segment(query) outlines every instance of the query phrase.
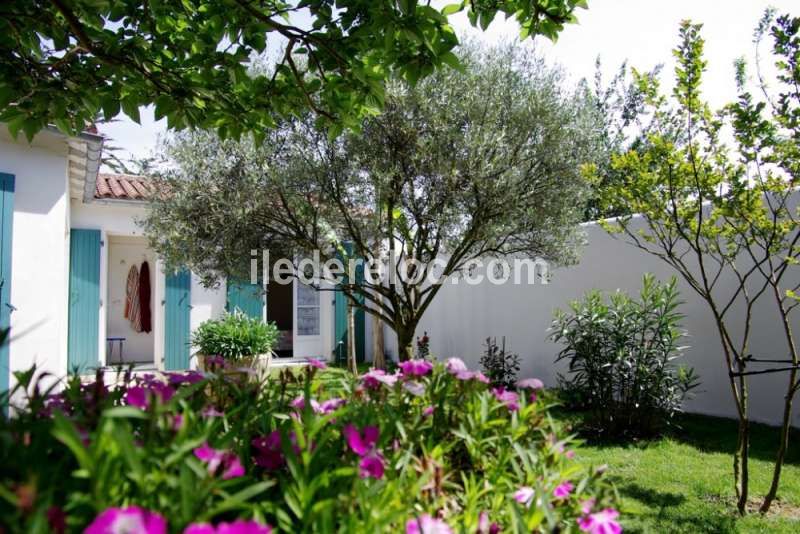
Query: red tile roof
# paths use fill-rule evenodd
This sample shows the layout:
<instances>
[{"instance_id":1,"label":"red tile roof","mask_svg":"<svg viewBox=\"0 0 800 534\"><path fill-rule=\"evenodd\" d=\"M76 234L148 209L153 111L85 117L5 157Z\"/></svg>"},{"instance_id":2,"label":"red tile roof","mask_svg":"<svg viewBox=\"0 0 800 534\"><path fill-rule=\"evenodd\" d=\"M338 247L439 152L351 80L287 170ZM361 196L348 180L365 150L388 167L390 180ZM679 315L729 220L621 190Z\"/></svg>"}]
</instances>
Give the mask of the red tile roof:
<instances>
[{"instance_id":1,"label":"red tile roof","mask_svg":"<svg viewBox=\"0 0 800 534\"><path fill-rule=\"evenodd\" d=\"M153 185L146 177L126 174L121 174L99 173L97 178L94 198L99 199L128 200L145 200L153 193Z\"/></svg>"}]
</instances>

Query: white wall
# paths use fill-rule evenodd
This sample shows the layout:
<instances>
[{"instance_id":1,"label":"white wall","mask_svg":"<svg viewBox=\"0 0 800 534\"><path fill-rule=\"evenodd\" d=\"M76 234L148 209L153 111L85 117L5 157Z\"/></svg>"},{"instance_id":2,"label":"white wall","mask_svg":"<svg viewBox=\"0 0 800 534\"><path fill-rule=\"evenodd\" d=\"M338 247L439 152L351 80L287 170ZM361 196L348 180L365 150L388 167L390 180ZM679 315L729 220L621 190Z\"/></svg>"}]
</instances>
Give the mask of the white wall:
<instances>
[{"instance_id":1,"label":"white wall","mask_svg":"<svg viewBox=\"0 0 800 534\"><path fill-rule=\"evenodd\" d=\"M224 279L217 288L205 288L196 275L192 274L191 279L191 304L192 308L190 312L190 326L192 333L205 321L218 318L225 312L226 298L226 287ZM192 356L192 366L196 367L196 360ZM192 348L192 355L196 354L196 350Z\"/></svg>"},{"instance_id":2,"label":"white wall","mask_svg":"<svg viewBox=\"0 0 800 534\"><path fill-rule=\"evenodd\" d=\"M475 286L453 285L448 280L423 318L417 333L427 330L430 336L432 353L441 359L453 356L461 357L471 368L478 368L485 338L506 336L507 347L522 357L521 377L539 377L549 385L555 385L557 374L564 367L553 364L560 347L547 339L554 309L566 309L569 301L580 297L591 288L612 291L619 289L638 295L643 273L652 272L658 279L666 281L675 273L666 263L622 241L613 238L597 225L585 225L588 243L578 265L553 271L552 279L548 285L493 285L487 281ZM707 305L679 277L679 285L684 303L680 310L687 316L682 325L689 335L684 342L690 346L683 361L699 373L702 383L687 406L687 410L712 415L735 417L735 410L717 331ZM782 409L782 402L788 378L786 374L751 376L751 414L755 421L778 423ZM763 358L786 358L787 354L774 303L767 298L760 302L755 315L751 352ZM387 350L397 355L396 335L386 329ZM791 274L795 282L785 284L790 288L800 281L799 267ZM800 425L800 410L795 410L794 423ZM727 288L732 286L731 279L722 281ZM799 322L800 314L792 319Z\"/></svg>"},{"instance_id":3,"label":"white wall","mask_svg":"<svg viewBox=\"0 0 800 534\"><path fill-rule=\"evenodd\" d=\"M67 310L68 280L67 276L69 212L67 189L68 185L66 151L65 143L57 137L46 132L39 135L33 147L23 141L13 142L4 131L0 139L0 171L15 175L15 183L12 254L11 303L18 309L11 314L12 337L9 349L10 371L24 370L36 363L42 370L61 375L66 368ZM12 387L14 382L12 375L9 382Z\"/></svg>"}]
</instances>

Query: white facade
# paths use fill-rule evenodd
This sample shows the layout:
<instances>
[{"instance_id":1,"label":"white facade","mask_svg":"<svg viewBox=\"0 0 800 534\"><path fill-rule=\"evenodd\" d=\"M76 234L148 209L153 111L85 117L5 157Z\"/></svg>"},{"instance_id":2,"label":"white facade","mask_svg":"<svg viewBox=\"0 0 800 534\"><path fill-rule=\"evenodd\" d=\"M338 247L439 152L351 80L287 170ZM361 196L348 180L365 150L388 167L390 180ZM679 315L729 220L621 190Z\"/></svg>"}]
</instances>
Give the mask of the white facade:
<instances>
[{"instance_id":1,"label":"white facade","mask_svg":"<svg viewBox=\"0 0 800 534\"><path fill-rule=\"evenodd\" d=\"M155 368L163 368L165 338L164 316L165 278L162 264L146 246L138 221L145 215L145 205L140 202L105 200L85 201L84 191L94 187L94 178L88 186L83 175L97 171L75 154L86 154L81 141L50 131L41 132L32 143L12 139L4 126L0 126L0 172L15 175L12 251L11 303L15 308L10 318L9 368L0 371L9 374L9 387L14 385L13 372L28 369L36 363L39 370L60 378L68 372L69 241L70 229L100 230L101 239L100 262L100 300L98 352L101 365L117 363L116 344L113 361L107 359L107 337L121 335L126 338L126 360L144 358L148 346L152 348L149 358ZM151 274L152 334L140 334L127 327L121 315L124 304L124 284L130 264L148 260ZM315 336L297 336L294 357L330 357L333 343L332 292L320 292L320 333ZM220 316L225 310L227 297L224 280L217 288L206 290L192 274L191 287L190 330L194 331L202 322Z\"/></svg>"}]
</instances>

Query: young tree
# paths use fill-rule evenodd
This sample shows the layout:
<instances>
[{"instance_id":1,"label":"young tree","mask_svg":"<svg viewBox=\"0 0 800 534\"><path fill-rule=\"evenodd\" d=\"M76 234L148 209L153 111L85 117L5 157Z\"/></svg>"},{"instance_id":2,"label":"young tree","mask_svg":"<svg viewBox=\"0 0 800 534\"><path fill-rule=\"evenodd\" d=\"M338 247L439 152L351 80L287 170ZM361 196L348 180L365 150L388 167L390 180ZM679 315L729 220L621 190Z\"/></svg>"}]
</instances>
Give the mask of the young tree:
<instances>
[{"instance_id":1,"label":"young tree","mask_svg":"<svg viewBox=\"0 0 800 534\"><path fill-rule=\"evenodd\" d=\"M352 277L339 287L352 303L386 322L397 333L401 359L411 358L415 327L442 286L429 281L457 275L478 258L519 255L566 264L574 259L584 186L578 167L593 158L597 128L586 91L569 92L559 74L531 53L509 46L490 50L472 49L461 58L465 72L440 71L413 87L399 81L389 86L384 113L365 121L360 132L332 139L307 120L287 121L272 132L264 145L221 140L213 134L198 132L177 136L166 150L178 168L164 176L161 190L169 193L155 202L145 225L153 247L172 264L189 266L212 283L218 275L244 271L250 250L267 248L290 259L319 250L321 262L339 256L383 263L395 275L393 283L365 276L358 284Z\"/></svg>"},{"instance_id":2,"label":"young tree","mask_svg":"<svg viewBox=\"0 0 800 534\"><path fill-rule=\"evenodd\" d=\"M6 0L0 6L0 121L7 122L15 137L20 130L30 139L50 122L66 133L80 131L102 111L107 121L122 112L138 123L140 106L155 105L155 119L166 117L170 128L198 127L216 130L222 137L262 132L285 118L311 109L333 129L357 125L362 117L379 109L384 99L384 80L396 74L413 83L444 65L457 65L453 50L459 42L446 17L464 11L472 24L485 30L499 12L520 23L522 38L539 34L554 39L566 23L574 21L574 9L586 6L586 0L506 0L487 2L462 1L437 10L418 0L306 0L295 2L280 0L170 0L155 2L136 0ZM269 67L256 73L247 66L254 56L271 57Z\"/></svg>"},{"instance_id":3,"label":"young tree","mask_svg":"<svg viewBox=\"0 0 800 534\"><path fill-rule=\"evenodd\" d=\"M790 315L797 305L796 286L790 274L800 256L797 202L800 179L800 69L800 40L798 36L799 18L780 17L771 29L781 90L773 100L762 80L759 84L767 100L759 103L747 90L743 63L739 63L739 100L715 115L701 97L702 74L705 68L700 26L686 22L681 25L681 41L674 53L678 61L673 102L661 95L654 77L637 75L636 80L646 98L648 122L633 149L613 158L612 169L624 180L611 182L602 192L606 203L642 217L626 215L606 223L608 230L624 235L632 244L672 265L694 291L708 303L720 337L726 372L739 418L738 443L733 465L739 512L745 513L749 494L749 375L784 372L788 377L783 416L783 426L770 489L761 506L762 513L768 511L775 496L788 443L793 398L798 388L798 357ZM751 355L756 302L771 298L779 315L786 344L785 357ZM735 145L732 151L719 139L724 127L731 126ZM769 11L757 29L759 42L773 19Z\"/></svg>"}]
</instances>

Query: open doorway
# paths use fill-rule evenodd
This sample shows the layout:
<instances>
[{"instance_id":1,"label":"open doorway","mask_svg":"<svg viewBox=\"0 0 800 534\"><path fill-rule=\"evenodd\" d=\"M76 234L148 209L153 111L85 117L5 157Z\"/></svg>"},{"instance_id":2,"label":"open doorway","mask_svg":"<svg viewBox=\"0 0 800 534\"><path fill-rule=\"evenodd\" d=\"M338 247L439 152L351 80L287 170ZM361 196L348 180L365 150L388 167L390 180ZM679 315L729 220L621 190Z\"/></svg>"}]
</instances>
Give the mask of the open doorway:
<instances>
[{"instance_id":1,"label":"open doorway","mask_svg":"<svg viewBox=\"0 0 800 534\"><path fill-rule=\"evenodd\" d=\"M106 320L106 364L112 366L121 365L154 366L155 338L153 331L155 294L156 256L148 247L144 238L128 236L108 236L108 264Z\"/></svg>"},{"instance_id":2,"label":"open doorway","mask_svg":"<svg viewBox=\"0 0 800 534\"><path fill-rule=\"evenodd\" d=\"M279 332L279 336L276 347L274 350L275 355L280 358L289 358L293 357L294 326L293 311L293 284L279 284L273 280L268 282L267 289L266 307L267 309L267 321L276 323Z\"/></svg>"}]
</instances>

